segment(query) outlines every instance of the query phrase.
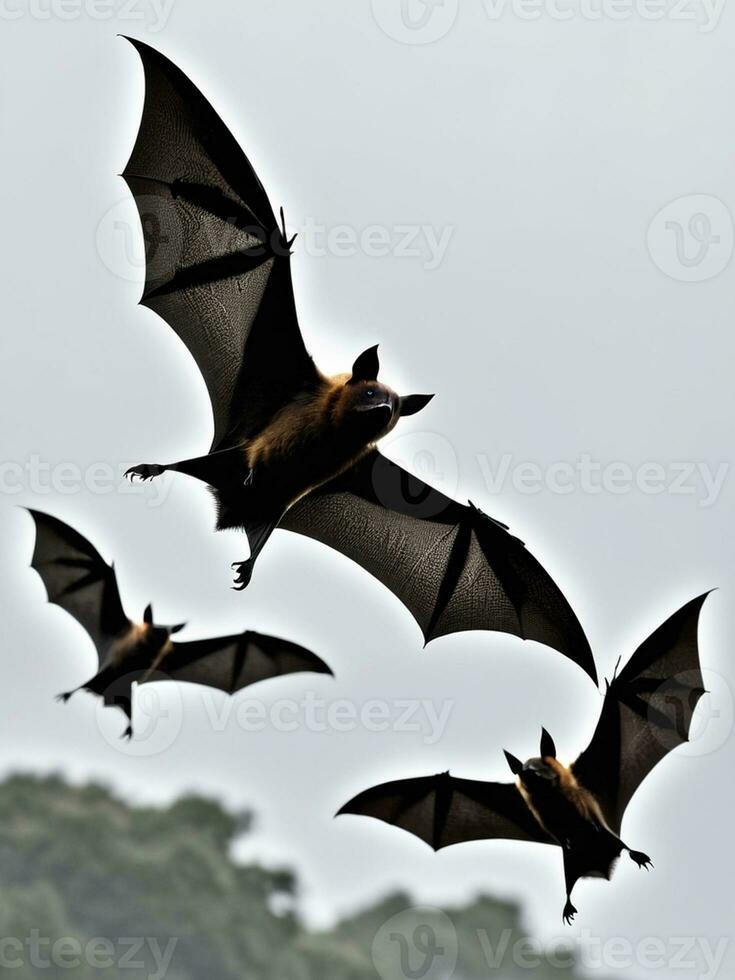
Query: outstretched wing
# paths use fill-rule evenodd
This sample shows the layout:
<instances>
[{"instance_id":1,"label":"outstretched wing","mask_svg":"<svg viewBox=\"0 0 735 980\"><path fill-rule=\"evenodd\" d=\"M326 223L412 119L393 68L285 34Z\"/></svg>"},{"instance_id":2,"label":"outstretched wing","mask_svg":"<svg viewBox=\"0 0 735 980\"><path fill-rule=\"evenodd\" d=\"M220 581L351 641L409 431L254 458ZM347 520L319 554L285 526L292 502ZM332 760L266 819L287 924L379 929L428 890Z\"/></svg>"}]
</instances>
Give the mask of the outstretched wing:
<instances>
[{"instance_id":1,"label":"outstretched wing","mask_svg":"<svg viewBox=\"0 0 735 980\"><path fill-rule=\"evenodd\" d=\"M173 649L161 662L160 673L151 674L149 681L168 679L210 686L231 694L257 682L284 675L301 672L332 674L330 668L314 653L290 641L250 631L238 635L173 644Z\"/></svg>"},{"instance_id":2,"label":"outstretched wing","mask_svg":"<svg viewBox=\"0 0 735 980\"><path fill-rule=\"evenodd\" d=\"M264 189L245 154L207 100L181 70L159 52L140 41L129 39L141 56L145 73L145 102L137 140L123 175L135 198L144 233L146 249L146 281L142 301L167 321L192 353L205 380L213 407L215 429L212 450L228 448L258 431L293 394L316 383L319 376L300 335L292 289L289 245L275 218Z\"/></svg>"},{"instance_id":3,"label":"outstretched wing","mask_svg":"<svg viewBox=\"0 0 735 980\"><path fill-rule=\"evenodd\" d=\"M460 505L385 458L376 450L342 476L306 496L288 511L278 526L313 538L347 555L392 590L416 618L427 642L439 636L465 630L499 630L549 645L574 661L596 681L596 672L591 650L581 626L567 600L542 566L507 528L470 505Z\"/></svg>"},{"instance_id":4,"label":"outstretched wing","mask_svg":"<svg viewBox=\"0 0 735 980\"><path fill-rule=\"evenodd\" d=\"M35 510L29 510L36 526L36 539L31 565L39 574L46 588L49 601L57 604L76 619L90 635L98 651L100 667L104 666L111 646L132 628L132 623L125 615L121 602L113 567L107 565L93 546L80 534L60 520Z\"/></svg>"},{"instance_id":5,"label":"outstretched wing","mask_svg":"<svg viewBox=\"0 0 735 980\"><path fill-rule=\"evenodd\" d=\"M642 643L622 672L608 686L599 722L591 743L574 764L573 771L579 782L597 797L610 828L619 833L625 809L642 781L669 752L689 739L691 719L701 696L705 693L699 658L697 639L699 614L707 593L684 605Z\"/></svg>"},{"instance_id":6,"label":"outstretched wing","mask_svg":"<svg viewBox=\"0 0 735 980\"><path fill-rule=\"evenodd\" d=\"M529 810L515 785L454 778L447 772L431 776L390 782L371 788L357 796L340 809L339 813L371 816L414 834L436 850L465 841L498 838L549 843L554 843Z\"/></svg>"}]
</instances>

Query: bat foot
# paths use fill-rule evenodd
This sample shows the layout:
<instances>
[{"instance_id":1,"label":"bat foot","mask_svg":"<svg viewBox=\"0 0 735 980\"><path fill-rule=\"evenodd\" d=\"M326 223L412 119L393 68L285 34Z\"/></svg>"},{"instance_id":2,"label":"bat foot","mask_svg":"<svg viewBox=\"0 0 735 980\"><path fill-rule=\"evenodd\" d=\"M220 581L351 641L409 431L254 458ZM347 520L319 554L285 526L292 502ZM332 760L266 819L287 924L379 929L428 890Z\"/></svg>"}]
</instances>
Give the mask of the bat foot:
<instances>
[{"instance_id":1,"label":"bat foot","mask_svg":"<svg viewBox=\"0 0 735 980\"><path fill-rule=\"evenodd\" d=\"M132 740L133 732L132 726L128 726L125 730L121 736L121 739L128 741Z\"/></svg>"},{"instance_id":2,"label":"bat foot","mask_svg":"<svg viewBox=\"0 0 735 980\"><path fill-rule=\"evenodd\" d=\"M164 471L164 467L158 464L140 464L130 468L123 474L133 483L136 477L143 482L154 478L161 475Z\"/></svg>"},{"instance_id":3,"label":"bat foot","mask_svg":"<svg viewBox=\"0 0 735 980\"><path fill-rule=\"evenodd\" d=\"M233 589L239 591L244 590L250 582L252 576L253 566L253 561L249 559L245 561L233 563L232 568L236 570L234 581Z\"/></svg>"},{"instance_id":4,"label":"bat foot","mask_svg":"<svg viewBox=\"0 0 735 980\"><path fill-rule=\"evenodd\" d=\"M639 868L642 868L648 871L653 868L653 862L647 855L641 852L629 851L629 856Z\"/></svg>"},{"instance_id":5,"label":"bat foot","mask_svg":"<svg viewBox=\"0 0 735 980\"><path fill-rule=\"evenodd\" d=\"M570 900L567 900L563 913L563 920L566 925L571 925L573 922L578 910L573 906Z\"/></svg>"},{"instance_id":6,"label":"bat foot","mask_svg":"<svg viewBox=\"0 0 735 980\"><path fill-rule=\"evenodd\" d=\"M67 692L61 693L55 696L55 701L58 703L67 703L74 691Z\"/></svg>"}]
</instances>

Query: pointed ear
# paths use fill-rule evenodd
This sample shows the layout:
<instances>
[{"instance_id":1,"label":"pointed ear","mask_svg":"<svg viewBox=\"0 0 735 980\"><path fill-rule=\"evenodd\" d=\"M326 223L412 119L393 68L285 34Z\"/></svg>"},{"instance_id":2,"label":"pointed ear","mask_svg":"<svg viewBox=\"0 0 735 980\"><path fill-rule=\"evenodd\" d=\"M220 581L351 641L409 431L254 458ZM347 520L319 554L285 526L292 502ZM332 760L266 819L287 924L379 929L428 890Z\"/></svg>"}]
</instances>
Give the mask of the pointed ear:
<instances>
[{"instance_id":1,"label":"pointed ear","mask_svg":"<svg viewBox=\"0 0 735 980\"><path fill-rule=\"evenodd\" d=\"M177 633L184 629L187 624L186 623L182 623L176 625L169 628L169 633L173 634Z\"/></svg>"},{"instance_id":2,"label":"pointed ear","mask_svg":"<svg viewBox=\"0 0 735 980\"><path fill-rule=\"evenodd\" d=\"M540 745L540 753L543 758L549 757L556 758L556 749L554 741L545 728L542 728L542 733Z\"/></svg>"},{"instance_id":3,"label":"pointed ear","mask_svg":"<svg viewBox=\"0 0 735 980\"><path fill-rule=\"evenodd\" d=\"M413 394L408 396L400 397L399 402L399 413L401 417L408 416L415 414L426 406L434 396L433 394Z\"/></svg>"},{"instance_id":4,"label":"pointed ear","mask_svg":"<svg viewBox=\"0 0 735 980\"><path fill-rule=\"evenodd\" d=\"M149 604L146 608L144 612L144 623L148 624L152 624L153 622L152 604Z\"/></svg>"},{"instance_id":5,"label":"pointed ear","mask_svg":"<svg viewBox=\"0 0 735 980\"><path fill-rule=\"evenodd\" d=\"M523 769L523 763L516 757L510 753L504 750L504 753L510 769L515 776L519 775Z\"/></svg>"},{"instance_id":6,"label":"pointed ear","mask_svg":"<svg viewBox=\"0 0 735 980\"><path fill-rule=\"evenodd\" d=\"M352 367L352 375L348 383L354 383L362 381L373 381L377 380L379 371L378 344L368 349L358 356Z\"/></svg>"}]
</instances>

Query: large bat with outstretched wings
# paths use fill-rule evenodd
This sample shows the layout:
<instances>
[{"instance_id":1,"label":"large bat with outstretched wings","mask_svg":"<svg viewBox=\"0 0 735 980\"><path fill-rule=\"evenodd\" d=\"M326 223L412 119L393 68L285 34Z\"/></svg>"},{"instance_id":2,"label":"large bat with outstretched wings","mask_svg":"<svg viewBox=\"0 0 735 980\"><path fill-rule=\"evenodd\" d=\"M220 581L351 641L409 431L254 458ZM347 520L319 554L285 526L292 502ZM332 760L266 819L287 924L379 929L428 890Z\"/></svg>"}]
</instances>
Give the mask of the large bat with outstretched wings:
<instances>
[{"instance_id":1,"label":"large bat with outstretched wings","mask_svg":"<svg viewBox=\"0 0 735 980\"><path fill-rule=\"evenodd\" d=\"M544 730L539 755L524 763L506 751L506 758L518 782L505 784L456 778L447 774L394 781L368 789L347 803L339 813L372 816L414 834L436 850L465 841L484 839L506 839L559 845L563 849L567 897L563 918L570 922L576 913L570 894L579 877L610 877L618 857L625 850L641 868L652 864L646 854L630 850L620 837L625 809L643 780L669 752L690 738L692 717L704 690L697 643L698 616L706 595L702 595L678 610L639 647L622 672L608 684L600 719L590 745L570 768L557 761L555 743Z\"/></svg>"},{"instance_id":2,"label":"large bat with outstretched wings","mask_svg":"<svg viewBox=\"0 0 735 980\"><path fill-rule=\"evenodd\" d=\"M105 705L119 707L128 719L127 737L132 736L132 684L174 680L209 686L233 694L247 686L275 677L298 672L331 673L326 664L312 652L290 641L249 630L236 635L186 642L176 642L170 638L184 626L158 626L153 621L152 607L148 606L140 623L133 622L124 612L113 566L108 565L87 539L57 518L31 509L36 528L36 538L31 564L43 581L49 599L74 617L88 633L97 650L98 668L95 675L74 690L59 695L60 700L67 701L76 690L86 690L101 697Z\"/></svg>"},{"instance_id":3,"label":"large bat with outstretched wings","mask_svg":"<svg viewBox=\"0 0 735 980\"><path fill-rule=\"evenodd\" d=\"M214 438L208 455L167 465L141 464L128 472L145 480L172 469L205 481L214 491L218 506L218 527L240 526L249 532L251 559L239 565L238 585L248 582L254 558L275 526L306 535L350 557L387 586L409 608L427 640L461 630L496 630L549 645L576 663L596 681L594 661L582 627L559 587L517 537L471 504L461 505L413 476L369 446L347 465L283 504L277 489L248 462L248 450L286 406L302 401L312 407L322 378L307 352L297 320L290 270L290 245L254 169L215 110L180 69L148 45L133 40L145 68L146 93L139 133L124 175L137 204L146 243L146 280L142 302L166 320L193 354L208 388L214 415ZM374 395L377 357L371 348L360 362L366 399ZM425 396L409 396L396 402L399 414L409 414L425 403ZM294 460L298 468L307 468L318 450ZM271 514L263 503L263 494L275 503Z\"/></svg>"}]
</instances>

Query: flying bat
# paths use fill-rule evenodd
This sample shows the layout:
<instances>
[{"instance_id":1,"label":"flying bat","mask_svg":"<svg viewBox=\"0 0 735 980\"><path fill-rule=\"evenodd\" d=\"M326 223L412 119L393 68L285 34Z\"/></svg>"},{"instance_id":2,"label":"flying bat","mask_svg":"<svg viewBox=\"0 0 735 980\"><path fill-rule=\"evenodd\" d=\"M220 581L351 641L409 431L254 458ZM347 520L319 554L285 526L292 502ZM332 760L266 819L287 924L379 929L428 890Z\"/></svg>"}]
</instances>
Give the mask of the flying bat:
<instances>
[{"instance_id":1,"label":"flying bat","mask_svg":"<svg viewBox=\"0 0 735 980\"><path fill-rule=\"evenodd\" d=\"M453 501L383 457L375 445L400 419L425 407L431 395L400 396L380 381L376 346L358 356L350 372L330 377L319 371L306 349L297 318L290 266L291 246L281 212L280 225L251 163L208 101L182 71L159 52L133 39L145 71L145 99L139 132L123 176L134 196L146 241L146 280L141 303L163 317L189 349L206 383L214 414L214 438L207 455L167 464L140 464L128 470L129 479L148 480L173 470L205 482L216 497L218 529L237 528L247 532L250 558L235 565L237 589L248 585L258 555L276 526L305 535L346 554L391 589L415 616L426 641L455 631L477 629L504 631L549 645L574 661L596 680L594 663L587 639L570 605L545 570L508 529L473 506Z\"/></svg>"},{"instance_id":2,"label":"flying bat","mask_svg":"<svg viewBox=\"0 0 735 980\"><path fill-rule=\"evenodd\" d=\"M523 762L506 751L508 765L517 779L516 784L478 781L453 777L447 772L433 776L388 782L361 793L344 806L338 813L373 816L415 834L435 850L470 840L503 839L553 844L562 848L566 888L565 922L570 924L577 912L571 901L572 888L580 878L597 877L609 880L620 855L625 851L639 867L653 867L647 854L631 850L620 836L624 813L639 785L668 752L689 739L691 718L704 691L697 642L698 616L706 594L683 606L642 643L621 673L608 682L601 715L590 745L569 768L559 762L552 737L543 729L539 756Z\"/></svg>"},{"instance_id":3,"label":"flying bat","mask_svg":"<svg viewBox=\"0 0 735 980\"><path fill-rule=\"evenodd\" d=\"M31 564L43 581L50 601L60 606L83 626L95 644L99 660L97 674L75 689L59 695L57 699L66 702L77 690L85 690L100 696L106 705L119 707L129 720L123 737L132 738L132 685L164 680L182 681L209 686L233 694L245 687L269 678L303 671L332 674L327 665L312 652L289 641L248 630L240 634L188 642L175 642L170 638L186 625L164 626L154 624L151 605L147 606L141 623L131 621L123 610L113 566L107 565L93 546L79 533L58 519L35 510L29 510L36 527L36 539Z\"/></svg>"}]
</instances>

